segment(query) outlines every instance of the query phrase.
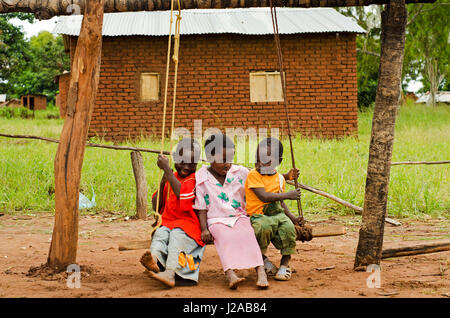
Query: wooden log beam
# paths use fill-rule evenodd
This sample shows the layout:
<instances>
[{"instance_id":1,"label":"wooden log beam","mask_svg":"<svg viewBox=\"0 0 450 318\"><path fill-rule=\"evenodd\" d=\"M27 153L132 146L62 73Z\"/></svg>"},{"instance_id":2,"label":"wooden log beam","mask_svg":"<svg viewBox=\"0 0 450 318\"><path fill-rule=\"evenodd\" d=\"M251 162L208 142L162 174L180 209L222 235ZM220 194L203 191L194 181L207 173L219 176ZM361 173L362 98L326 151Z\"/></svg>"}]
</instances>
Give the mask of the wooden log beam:
<instances>
[{"instance_id":1,"label":"wooden log beam","mask_svg":"<svg viewBox=\"0 0 450 318\"><path fill-rule=\"evenodd\" d=\"M0 0L0 13L19 12L33 13L39 19L48 19L54 16L77 14L82 14L85 10L87 0L71 0L73 1L62 0ZM108 13L113 12L148 11L170 10L170 0L104 0L104 12ZM301 7L305 8L316 7L335 7L366 6L375 4L380 5L389 3L389 0L274 0L274 5L280 7ZM234 0L180 0L180 4L183 9L233 8L266 7L270 7L270 0L248 0L244 1ZM430 3L435 2L435 0L407 0L406 3ZM177 0L173 5L177 8Z\"/></svg>"},{"instance_id":2,"label":"wooden log beam","mask_svg":"<svg viewBox=\"0 0 450 318\"><path fill-rule=\"evenodd\" d=\"M136 185L136 218L145 220L147 217L147 184L144 167L143 160L141 153L136 151L132 151L130 155L131 155L131 159Z\"/></svg>"},{"instance_id":3,"label":"wooden log beam","mask_svg":"<svg viewBox=\"0 0 450 318\"><path fill-rule=\"evenodd\" d=\"M78 211L80 180L86 142L91 117L94 107L99 77L102 41L103 7L103 0L87 0L80 34L74 56L67 103L67 114L62 131L54 163L55 177L55 219L53 233L48 257L47 265L57 271L64 271L68 265L76 263L78 236Z\"/></svg>"},{"instance_id":4,"label":"wooden log beam","mask_svg":"<svg viewBox=\"0 0 450 318\"><path fill-rule=\"evenodd\" d=\"M160 150L151 149L147 148L142 148L127 146L108 145L102 144L91 143L87 143L85 147L106 148L104 149L119 150L145 152L159 154ZM0 137L4 137L16 139L32 139L45 141L55 143L59 143L60 141L56 139L52 138L43 137L30 135L22 135L8 134L0 133ZM170 151L163 151L163 154L170 155Z\"/></svg>"},{"instance_id":5,"label":"wooden log beam","mask_svg":"<svg viewBox=\"0 0 450 318\"><path fill-rule=\"evenodd\" d=\"M444 241L436 242L428 244L425 244L410 246L385 249L382 252L382 259L396 257L408 256L424 254L439 252L446 251L450 251L450 240L446 240Z\"/></svg>"}]
</instances>

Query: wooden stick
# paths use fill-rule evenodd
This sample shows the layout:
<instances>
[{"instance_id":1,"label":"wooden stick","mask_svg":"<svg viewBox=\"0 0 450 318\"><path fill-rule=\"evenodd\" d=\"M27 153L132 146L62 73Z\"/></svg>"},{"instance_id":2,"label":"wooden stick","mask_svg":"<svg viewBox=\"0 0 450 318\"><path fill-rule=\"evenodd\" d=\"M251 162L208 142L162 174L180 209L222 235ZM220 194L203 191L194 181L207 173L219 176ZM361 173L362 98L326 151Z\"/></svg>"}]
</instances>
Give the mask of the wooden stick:
<instances>
[{"instance_id":1,"label":"wooden stick","mask_svg":"<svg viewBox=\"0 0 450 318\"><path fill-rule=\"evenodd\" d=\"M427 165L442 164L449 164L450 162L450 161L446 160L448 161L414 161L416 162L411 161L397 162L392 162L391 164L392 166L397 165L416 165L423 164Z\"/></svg>"},{"instance_id":2,"label":"wooden stick","mask_svg":"<svg viewBox=\"0 0 450 318\"><path fill-rule=\"evenodd\" d=\"M321 226L313 227L313 238L322 237L326 237L342 235L346 234L346 230L344 226L340 225L334 225L330 226ZM119 251L133 250L144 249L148 249L151 244L151 240L134 240L130 241L119 243L119 248L118 246Z\"/></svg>"},{"instance_id":3,"label":"wooden stick","mask_svg":"<svg viewBox=\"0 0 450 318\"><path fill-rule=\"evenodd\" d=\"M124 150L144 152L159 154L161 151L147 148L142 148L127 146L122 146L110 145L91 143L87 143L86 146L91 147L103 148L115 150ZM46 141L48 142L59 143L59 140L51 138L29 135L24 135L10 134L0 133L0 137L14 138L19 139L33 139ZM445 160L443 161L414 161L396 162L392 162L391 165L416 165L423 164L427 165L440 164L449 164L450 161ZM170 155L170 151L164 151L164 155ZM206 160L202 158L201 161L206 162Z\"/></svg>"},{"instance_id":4,"label":"wooden stick","mask_svg":"<svg viewBox=\"0 0 450 318\"><path fill-rule=\"evenodd\" d=\"M431 244L425 244L412 246L393 248L386 249L382 251L382 259L394 257L398 257L415 255L431 253L446 251L450 251L450 240L444 240L446 241L435 242Z\"/></svg>"},{"instance_id":5,"label":"wooden stick","mask_svg":"<svg viewBox=\"0 0 450 318\"><path fill-rule=\"evenodd\" d=\"M317 226L312 228L312 230L313 238L322 237L326 237L344 235L346 234L346 230L344 226L340 225L333 225L329 226Z\"/></svg>"},{"instance_id":6,"label":"wooden stick","mask_svg":"<svg viewBox=\"0 0 450 318\"><path fill-rule=\"evenodd\" d=\"M140 241L127 241L119 244L119 248L118 246L119 251L132 250L145 249L149 249L151 244L151 240L142 240Z\"/></svg>"},{"instance_id":7,"label":"wooden stick","mask_svg":"<svg viewBox=\"0 0 450 318\"><path fill-rule=\"evenodd\" d=\"M326 192L301 183L298 183L299 187L300 187L311 192L322 196L332 200L340 204L352 209L356 211L357 214L362 214L363 208L355 205L342 199L335 196ZM385 221L390 224L397 226L401 226L401 223L397 221L390 218L385 218ZM287 183L291 185L295 185L292 181L288 180Z\"/></svg>"},{"instance_id":8,"label":"wooden stick","mask_svg":"<svg viewBox=\"0 0 450 318\"><path fill-rule=\"evenodd\" d=\"M86 146L89 147L103 148L115 150L123 150L134 151L154 153L158 154L161 152L158 150L151 149L145 148L140 148L128 146L120 146L110 145L91 143L87 143ZM16 135L0 133L0 137L14 138L23 139L33 139L46 141L55 143L59 143L59 140L56 139L37 136L27 135ZM170 151L164 151L163 153L167 155L170 155Z\"/></svg>"},{"instance_id":9,"label":"wooden stick","mask_svg":"<svg viewBox=\"0 0 450 318\"><path fill-rule=\"evenodd\" d=\"M143 163L143 159L141 153L136 151L132 151L130 155L131 155L131 159L136 185L136 218L145 220L147 217L147 184L145 172Z\"/></svg>"}]
</instances>

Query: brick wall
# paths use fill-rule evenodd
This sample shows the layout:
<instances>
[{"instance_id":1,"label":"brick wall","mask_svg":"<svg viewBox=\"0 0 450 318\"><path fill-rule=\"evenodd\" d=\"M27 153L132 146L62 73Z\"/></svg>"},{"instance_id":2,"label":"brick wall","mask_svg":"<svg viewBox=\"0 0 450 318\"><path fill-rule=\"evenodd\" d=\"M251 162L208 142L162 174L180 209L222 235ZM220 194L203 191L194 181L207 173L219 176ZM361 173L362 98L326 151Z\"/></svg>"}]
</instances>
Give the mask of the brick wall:
<instances>
[{"instance_id":1,"label":"brick wall","mask_svg":"<svg viewBox=\"0 0 450 318\"><path fill-rule=\"evenodd\" d=\"M285 130L284 104L280 102L250 103L249 72L254 71L277 70L277 60L273 36L215 35L181 36L175 127L188 127L192 132L194 119L203 119L203 128L247 127L278 127ZM282 35L281 40L285 67L290 118L293 130L308 136L331 138L357 134L357 91L355 34L342 33L306 35ZM89 136L98 135L105 138L118 140L152 134L160 135L162 116L167 47L167 37L134 37L104 37L100 78L96 103L90 127ZM144 102L139 100L139 78L141 72L160 72L160 101ZM170 126L173 74L172 65L168 98L167 131ZM76 38L71 41L71 54L73 57Z\"/></svg>"}]
</instances>

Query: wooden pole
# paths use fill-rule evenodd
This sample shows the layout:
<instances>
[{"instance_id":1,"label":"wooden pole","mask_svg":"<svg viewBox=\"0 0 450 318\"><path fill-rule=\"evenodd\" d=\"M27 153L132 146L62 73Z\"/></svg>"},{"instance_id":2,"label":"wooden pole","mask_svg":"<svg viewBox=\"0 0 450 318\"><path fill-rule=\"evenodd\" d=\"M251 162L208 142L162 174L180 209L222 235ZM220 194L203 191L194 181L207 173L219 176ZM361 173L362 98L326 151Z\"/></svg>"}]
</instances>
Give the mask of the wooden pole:
<instances>
[{"instance_id":1,"label":"wooden pole","mask_svg":"<svg viewBox=\"0 0 450 318\"><path fill-rule=\"evenodd\" d=\"M136 218L145 220L147 217L147 184L142 155L140 152L135 151L130 153L131 159L136 185Z\"/></svg>"},{"instance_id":2,"label":"wooden pole","mask_svg":"<svg viewBox=\"0 0 450 318\"><path fill-rule=\"evenodd\" d=\"M409 256L423 254L439 252L446 251L450 251L450 240L435 242L430 244L426 244L411 246L402 247L386 249L382 251L382 259L394 257Z\"/></svg>"},{"instance_id":3,"label":"wooden pole","mask_svg":"<svg viewBox=\"0 0 450 318\"><path fill-rule=\"evenodd\" d=\"M57 271L64 271L67 266L76 262L78 235L78 211L80 180L86 142L90 120L94 107L99 76L102 41L103 10L104 6L103 0L85 0L85 13L73 61L71 78L67 102L67 114L62 131L54 163L55 175L55 220L52 238L48 258L47 265Z\"/></svg>"},{"instance_id":4,"label":"wooden pole","mask_svg":"<svg viewBox=\"0 0 450 318\"><path fill-rule=\"evenodd\" d=\"M382 13L381 53L376 98L373 117L371 139L369 149L369 156L367 172L363 213L354 265L354 270L364 270L369 264L379 264L381 259L384 232L385 218L387 214L387 205L393 144L394 144L395 125L399 103L401 78L404 52L407 12L404 0L391 0Z\"/></svg>"}]
</instances>

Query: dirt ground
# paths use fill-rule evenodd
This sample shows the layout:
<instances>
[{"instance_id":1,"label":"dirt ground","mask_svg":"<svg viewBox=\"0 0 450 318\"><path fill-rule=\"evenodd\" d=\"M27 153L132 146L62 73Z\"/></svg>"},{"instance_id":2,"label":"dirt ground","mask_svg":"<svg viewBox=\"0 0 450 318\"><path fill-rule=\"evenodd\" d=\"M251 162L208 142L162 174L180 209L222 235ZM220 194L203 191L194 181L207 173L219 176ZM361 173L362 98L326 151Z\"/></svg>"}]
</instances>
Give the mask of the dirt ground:
<instances>
[{"instance_id":1,"label":"dirt ground","mask_svg":"<svg viewBox=\"0 0 450 318\"><path fill-rule=\"evenodd\" d=\"M367 280L371 273L352 271L358 237L360 217L336 217L317 219L310 224L317 225L344 224L348 233L342 236L317 238L305 243L297 242L298 255L294 255L290 265L295 270L290 281L282 282L269 279L270 287L266 290L258 290L255 285L256 275L254 270L239 271L247 280L236 290L229 290L214 246L207 246L200 272L200 280L198 286L166 288L146 275L138 260L145 250L119 251L117 246L125 240L147 240L152 221L124 220L124 217L105 214L92 216L86 215L80 217L79 242L77 261L86 270L81 274L81 288L67 288L67 272L45 278L29 276L29 269L46 262L53 225L53 215L41 214L34 216L20 216L6 215L0 216L0 298L30 297L96 297L179 298L245 298L284 297L289 298L318 297L322 298L351 297L396 297L407 298L450 297L449 269L450 265L450 252L385 259L381 265L381 288L367 288ZM426 243L433 239L449 239L450 219L430 219L425 221L402 220L402 227L385 226L385 247ZM280 256L271 245L268 254L269 258L278 263Z\"/></svg>"}]
</instances>

